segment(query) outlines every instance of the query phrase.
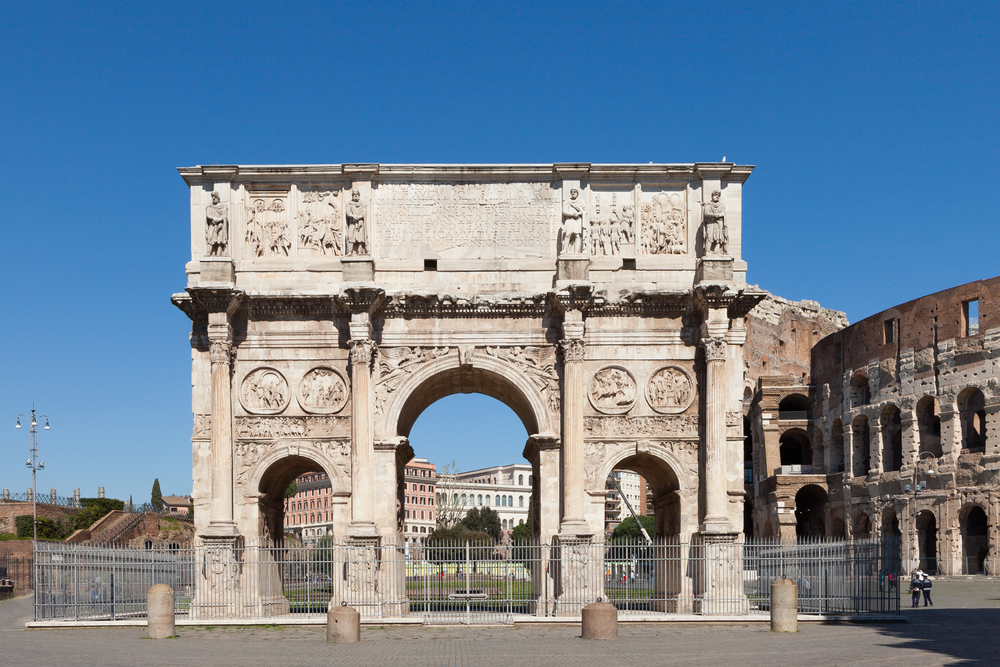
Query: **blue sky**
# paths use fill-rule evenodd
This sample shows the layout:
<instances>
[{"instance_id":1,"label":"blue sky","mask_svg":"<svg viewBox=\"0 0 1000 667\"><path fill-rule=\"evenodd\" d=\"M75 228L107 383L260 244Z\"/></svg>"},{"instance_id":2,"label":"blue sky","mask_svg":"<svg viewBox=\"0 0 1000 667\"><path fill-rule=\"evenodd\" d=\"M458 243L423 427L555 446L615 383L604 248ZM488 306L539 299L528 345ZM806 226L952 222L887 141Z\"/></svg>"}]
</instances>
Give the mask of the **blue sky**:
<instances>
[{"instance_id":1,"label":"blue sky","mask_svg":"<svg viewBox=\"0 0 1000 667\"><path fill-rule=\"evenodd\" d=\"M1000 15L999 3L577 3L6 3L0 31L0 153L6 196L0 211L4 243L2 310L5 348L0 403L10 431L0 430L0 485L22 493L31 481L22 464L29 438L12 423L34 403L53 420L39 442L47 468L39 477L39 488L93 495L100 484L113 496L146 500L155 476L167 493L190 491L190 359L187 318L169 304L169 295L184 288L188 244L187 189L174 168L199 164L387 162L683 162L727 160L757 165L744 194L744 253L751 282L790 299L808 298L847 312L852 321L917 296L997 274L998 146ZM445 398L420 417L411 435L418 454L465 469L518 460L526 435L513 413L489 398Z\"/></svg>"}]
</instances>

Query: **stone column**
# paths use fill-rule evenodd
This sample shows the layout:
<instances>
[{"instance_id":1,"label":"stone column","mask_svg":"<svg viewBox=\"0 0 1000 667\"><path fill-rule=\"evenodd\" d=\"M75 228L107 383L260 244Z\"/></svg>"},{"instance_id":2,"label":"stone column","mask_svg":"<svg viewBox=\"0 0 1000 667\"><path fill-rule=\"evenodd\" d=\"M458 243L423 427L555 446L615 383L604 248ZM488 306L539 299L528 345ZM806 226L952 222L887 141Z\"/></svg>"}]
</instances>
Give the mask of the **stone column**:
<instances>
[{"instance_id":1,"label":"stone column","mask_svg":"<svg viewBox=\"0 0 1000 667\"><path fill-rule=\"evenodd\" d=\"M583 415L586 398L583 364L585 354L584 325L581 311L568 311L563 326L564 338L561 342L563 354L562 428L563 442L563 514L560 529L561 533L577 535L591 533L585 518L585 480L583 435L584 431Z\"/></svg>"},{"instance_id":2,"label":"stone column","mask_svg":"<svg viewBox=\"0 0 1000 667\"><path fill-rule=\"evenodd\" d=\"M962 447L962 436L961 417L960 413L950 407L946 410L943 405L940 413L941 425L941 443L943 463L941 467L947 470L955 470Z\"/></svg>"},{"instance_id":3,"label":"stone column","mask_svg":"<svg viewBox=\"0 0 1000 667\"><path fill-rule=\"evenodd\" d=\"M727 512L726 455L726 410L725 373L727 344L724 337L706 337L701 340L706 355L705 436L705 496L706 510L702 531L708 533L728 533L732 530Z\"/></svg>"},{"instance_id":4,"label":"stone column","mask_svg":"<svg viewBox=\"0 0 1000 667\"><path fill-rule=\"evenodd\" d=\"M352 520L348 532L348 536L376 538L378 534L375 522L375 478L371 371L372 359L376 346L371 337L370 317L365 313L355 313L350 324L350 352L352 403L352 476Z\"/></svg>"},{"instance_id":5,"label":"stone column","mask_svg":"<svg viewBox=\"0 0 1000 667\"><path fill-rule=\"evenodd\" d=\"M211 389L212 419L211 426L212 496L210 506L210 522L205 534L216 536L235 536L237 531L233 517L233 457L232 434L232 400L230 383L232 346L228 330L225 335L213 337L210 331Z\"/></svg>"},{"instance_id":6,"label":"stone column","mask_svg":"<svg viewBox=\"0 0 1000 667\"><path fill-rule=\"evenodd\" d=\"M991 468L997 468L1000 463L1000 404L995 404L991 405L987 404L985 407L986 417L985 430L986 428L986 448L985 455L982 460L982 465ZM991 546L991 556L993 553Z\"/></svg>"},{"instance_id":7,"label":"stone column","mask_svg":"<svg viewBox=\"0 0 1000 667\"><path fill-rule=\"evenodd\" d=\"M855 476L855 472L854 467L855 463L854 438L854 433L852 424L848 423L842 426L843 447L844 459L844 469L847 474L847 478Z\"/></svg>"},{"instance_id":8,"label":"stone column","mask_svg":"<svg viewBox=\"0 0 1000 667\"><path fill-rule=\"evenodd\" d=\"M531 569L533 587L530 613L545 616L555 612L556 570L550 558L552 554L548 546L556 541L560 526L560 509L561 503L560 488L560 456L561 444L559 438L553 434L536 434L528 438L523 453L524 457L532 463L534 479L532 487L533 509L533 524L535 533L532 537L532 543L538 545L531 555L535 562Z\"/></svg>"},{"instance_id":9,"label":"stone column","mask_svg":"<svg viewBox=\"0 0 1000 667\"><path fill-rule=\"evenodd\" d=\"M919 431L919 425L915 417L915 412L912 410L906 410L901 412L902 445L903 449L903 464L900 472L902 477L912 473L913 468L919 458L919 448L920 444Z\"/></svg>"}]
</instances>

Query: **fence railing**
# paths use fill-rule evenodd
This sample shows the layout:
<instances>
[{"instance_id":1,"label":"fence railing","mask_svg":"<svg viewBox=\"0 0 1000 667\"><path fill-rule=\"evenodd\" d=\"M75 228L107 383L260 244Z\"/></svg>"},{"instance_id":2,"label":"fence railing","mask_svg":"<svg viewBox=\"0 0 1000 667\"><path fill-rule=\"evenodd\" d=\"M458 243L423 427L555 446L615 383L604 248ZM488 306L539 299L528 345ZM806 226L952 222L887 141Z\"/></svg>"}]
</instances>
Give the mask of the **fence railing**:
<instances>
[{"instance_id":1,"label":"fence railing","mask_svg":"<svg viewBox=\"0 0 1000 667\"><path fill-rule=\"evenodd\" d=\"M790 577L798 582L800 612L822 614L899 613L899 542L877 540L791 544L657 538L652 544L573 541L553 544L498 545L467 542L429 543L408 552L404 544L386 541L335 543L323 539L316 547L292 547L239 543L235 545L199 544L164 550L101 547L39 542L35 554L35 619L121 619L146 617L145 595L151 585L165 583L174 588L177 616L195 619L301 618L325 613L329 604L346 602L369 618L421 616L425 623L510 623L517 619L579 615L583 606L602 598L618 607L620 615L664 620L672 614L732 615L768 614L770 607L770 586L775 578Z\"/></svg>"},{"instance_id":2,"label":"fence railing","mask_svg":"<svg viewBox=\"0 0 1000 667\"><path fill-rule=\"evenodd\" d=\"M29 557L20 557L3 551L0 544L0 601L24 594L31 589L33 578L33 560Z\"/></svg>"},{"instance_id":3,"label":"fence railing","mask_svg":"<svg viewBox=\"0 0 1000 667\"><path fill-rule=\"evenodd\" d=\"M69 507L82 507L80 499L75 497L52 496L49 494L39 493L36 500L40 504L48 504ZM7 502L32 502L32 496L30 493L20 494L7 492L6 494L0 494L0 504Z\"/></svg>"}]
</instances>

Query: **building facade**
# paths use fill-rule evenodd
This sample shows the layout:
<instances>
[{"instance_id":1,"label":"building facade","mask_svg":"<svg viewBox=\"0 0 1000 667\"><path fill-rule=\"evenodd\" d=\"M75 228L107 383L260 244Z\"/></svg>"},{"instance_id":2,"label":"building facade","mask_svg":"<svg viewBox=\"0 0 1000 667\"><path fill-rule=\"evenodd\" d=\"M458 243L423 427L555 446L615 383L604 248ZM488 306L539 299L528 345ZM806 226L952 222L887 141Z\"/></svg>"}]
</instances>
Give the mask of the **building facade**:
<instances>
[{"instance_id":1,"label":"building facade","mask_svg":"<svg viewBox=\"0 0 1000 667\"><path fill-rule=\"evenodd\" d=\"M803 534L842 537L897 536L902 539L905 566L949 574L971 574L997 571L997 520L1000 466L1000 278L987 279L945 290L893 307L821 338L810 350L809 382L803 383L798 375L759 376L749 413L754 469L752 531L792 539Z\"/></svg>"}]
</instances>

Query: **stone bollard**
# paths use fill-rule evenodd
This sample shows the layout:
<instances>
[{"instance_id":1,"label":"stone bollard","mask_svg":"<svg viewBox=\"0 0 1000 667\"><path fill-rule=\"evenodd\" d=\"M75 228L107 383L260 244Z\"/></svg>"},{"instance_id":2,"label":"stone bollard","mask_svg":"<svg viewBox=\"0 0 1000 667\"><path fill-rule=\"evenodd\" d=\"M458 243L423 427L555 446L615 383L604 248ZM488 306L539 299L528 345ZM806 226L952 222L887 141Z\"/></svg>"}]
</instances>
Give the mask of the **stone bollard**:
<instances>
[{"instance_id":1,"label":"stone bollard","mask_svg":"<svg viewBox=\"0 0 1000 667\"><path fill-rule=\"evenodd\" d=\"M330 604L327 615L327 643L352 643L360 641L360 613L354 608L347 606L347 602L342 602L340 607Z\"/></svg>"},{"instance_id":2,"label":"stone bollard","mask_svg":"<svg viewBox=\"0 0 1000 667\"><path fill-rule=\"evenodd\" d=\"M147 594L148 637L152 639L162 639L174 636L175 630L175 615L174 606L175 598L173 590L166 584L158 584L151 587Z\"/></svg>"},{"instance_id":3,"label":"stone bollard","mask_svg":"<svg viewBox=\"0 0 1000 667\"><path fill-rule=\"evenodd\" d=\"M798 594L797 585L789 579L781 578L774 581L771 586L771 593L770 616L772 632L797 632L797 610Z\"/></svg>"},{"instance_id":4,"label":"stone bollard","mask_svg":"<svg viewBox=\"0 0 1000 667\"><path fill-rule=\"evenodd\" d=\"M598 598L597 602L584 606L582 612L582 639L607 640L618 640L618 613L615 606Z\"/></svg>"}]
</instances>

